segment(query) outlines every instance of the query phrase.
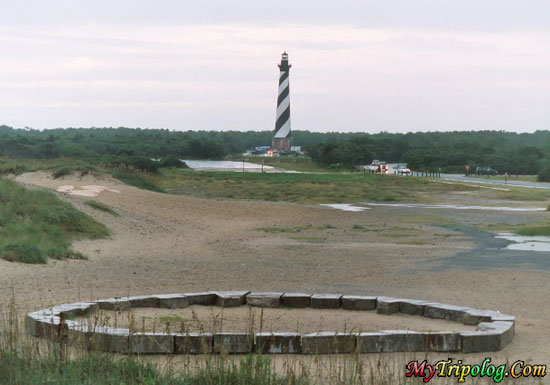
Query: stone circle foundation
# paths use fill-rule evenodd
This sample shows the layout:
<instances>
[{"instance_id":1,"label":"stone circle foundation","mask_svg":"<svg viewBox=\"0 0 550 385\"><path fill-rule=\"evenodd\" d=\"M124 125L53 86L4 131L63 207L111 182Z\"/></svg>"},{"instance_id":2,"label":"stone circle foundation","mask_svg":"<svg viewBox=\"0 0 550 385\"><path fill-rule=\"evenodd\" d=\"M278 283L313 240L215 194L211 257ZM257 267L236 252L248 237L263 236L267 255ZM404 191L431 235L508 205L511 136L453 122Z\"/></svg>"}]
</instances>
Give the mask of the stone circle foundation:
<instances>
[{"instance_id":1,"label":"stone circle foundation","mask_svg":"<svg viewBox=\"0 0 550 385\"><path fill-rule=\"evenodd\" d=\"M355 295L233 291L211 291L191 293L124 297L60 305L30 313L26 317L26 329L31 335L74 346L103 351L130 354L208 354L213 353L244 354L254 352L268 354L313 354L407 352L461 352L466 353L498 351L512 341L514 334L515 317L490 310L482 310L417 300ZM380 314L402 313L446 320L469 325L477 325L477 331L447 332L419 332L407 330L383 330L375 332L343 333L329 331L305 334L289 332L231 333L183 333L135 332L130 329L91 325L71 318L87 315L98 310L125 310L138 307L165 308L184 308L192 305L218 306L223 307L250 306L270 308L287 307L295 308L340 309L359 311L376 311Z\"/></svg>"}]
</instances>

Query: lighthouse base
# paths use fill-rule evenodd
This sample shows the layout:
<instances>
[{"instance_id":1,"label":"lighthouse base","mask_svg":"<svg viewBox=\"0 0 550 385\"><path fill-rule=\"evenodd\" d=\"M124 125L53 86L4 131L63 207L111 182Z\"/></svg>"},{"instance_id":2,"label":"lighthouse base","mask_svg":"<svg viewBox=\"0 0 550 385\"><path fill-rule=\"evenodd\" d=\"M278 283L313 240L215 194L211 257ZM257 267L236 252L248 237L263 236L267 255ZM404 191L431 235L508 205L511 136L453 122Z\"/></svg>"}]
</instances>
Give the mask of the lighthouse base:
<instances>
[{"instance_id":1,"label":"lighthouse base","mask_svg":"<svg viewBox=\"0 0 550 385\"><path fill-rule=\"evenodd\" d=\"M272 146L271 146L273 150L282 151L290 151L292 143L292 138L272 138Z\"/></svg>"}]
</instances>

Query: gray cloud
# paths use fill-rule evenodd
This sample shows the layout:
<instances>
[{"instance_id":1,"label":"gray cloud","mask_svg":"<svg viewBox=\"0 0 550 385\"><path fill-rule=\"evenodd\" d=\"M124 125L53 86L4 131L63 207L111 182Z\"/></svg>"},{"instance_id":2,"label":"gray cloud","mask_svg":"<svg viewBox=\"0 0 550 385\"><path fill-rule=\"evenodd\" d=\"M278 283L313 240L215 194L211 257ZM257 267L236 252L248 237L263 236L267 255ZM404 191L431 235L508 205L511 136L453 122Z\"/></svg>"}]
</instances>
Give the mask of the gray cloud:
<instances>
[{"instance_id":1,"label":"gray cloud","mask_svg":"<svg viewBox=\"0 0 550 385\"><path fill-rule=\"evenodd\" d=\"M38 0L25 2L4 2L0 16L0 50L5 53L0 64L0 124L37 127L80 126L132 126L183 129L273 129L277 83L277 63L283 50L290 52L292 121L294 129L355 131L477 129L533 130L550 128L546 111L550 98L550 40L548 33L550 5L541 1L477 0L299 1L184 1Z\"/></svg>"}]
</instances>

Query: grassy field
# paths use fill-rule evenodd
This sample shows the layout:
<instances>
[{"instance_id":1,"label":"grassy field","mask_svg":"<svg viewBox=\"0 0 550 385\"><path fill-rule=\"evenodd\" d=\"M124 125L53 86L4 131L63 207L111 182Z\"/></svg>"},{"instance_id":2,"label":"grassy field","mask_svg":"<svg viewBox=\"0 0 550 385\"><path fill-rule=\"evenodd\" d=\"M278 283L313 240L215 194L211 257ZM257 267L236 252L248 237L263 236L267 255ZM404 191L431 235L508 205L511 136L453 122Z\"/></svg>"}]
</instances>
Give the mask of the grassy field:
<instances>
[{"instance_id":1,"label":"grassy field","mask_svg":"<svg viewBox=\"0 0 550 385\"><path fill-rule=\"evenodd\" d=\"M517 201L550 202L550 190L504 186L508 191L494 190L492 185L480 184L479 188L469 183L433 183L432 179L417 177L406 177L390 175L364 174L357 172L326 172L299 174L260 173L252 172L198 171L174 168L161 168L158 174L152 174L124 169L105 169L105 172L127 184L152 191L212 198L253 199L272 201L284 201L300 203L345 203L365 201L387 202L398 201L420 201L422 193L441 193L463 191L475 191L481 198Z\"/></svg>"},{"instance_id":2,"label":"grassy field","mask_svg":"<svg viewBox=\"0 0 550 385\"><path fill-rule=\"evenodd\" d=\"M10 261L18 261L28 263L46 263L49 258L59 259L72 258L84 258L84 256L71 250L70 243L73 239L81 237L96 238L106 237L109 233L107 228L90 217L75 209L71 204L61 201L53 194L48 192L30 190L10 180L0 179L0 257Z\"/></svg>"},{"instance_id":3,"label":"grassy field","mask_svg":"<svg viewBox=\"0 0 550 385\"><path fill-rule=\"evenodd\" d=\"M159 175L143 175L148 182L169 193L180 194L212 198L255 199L271 201L283 201L312 204L317 203L333 203L371 201L387 202L396 201L415 201L421 192L470 191L477 188L469 186L459 186L431 183L428 179L355 173L278 174L265 173L205 172L171 168L161 170Z\"/></svg>"},{"instance_id":4,"label":"grassy field","mask_svg":"<svg viewBox=\"0 0 550 385\"><path fill-rule=\"evenodd\" d=\"M42 170L50 171L54 177L60 177L71 173L83 176L89 173L109 175L129 185L157 192L189 195L213 198L253 199L306 203L331 203L354 202L365 200L374 201L419 201L419 193L431 192L442 193L449 191L470 191L479 189L467 183L455 183L445 186L445 183L432 183L426 178L412 178L366 174L355 172L330 171L319 167L307 157L250 157L245 160L292 170L311 172L306 174L284 174L221 172L205 172L172 168L162 168L155 174L144 172L121 166L115 167L99 163L94 165L65 158L41 160L0 158L0 174L14 174ZM510 191L482 189L478 191L481 197L514 201L550 201L550 190L531 189L508 186L502 186ZM512 176L509 180L534 180L532 176Z\"/></svg>"}]
</instances>

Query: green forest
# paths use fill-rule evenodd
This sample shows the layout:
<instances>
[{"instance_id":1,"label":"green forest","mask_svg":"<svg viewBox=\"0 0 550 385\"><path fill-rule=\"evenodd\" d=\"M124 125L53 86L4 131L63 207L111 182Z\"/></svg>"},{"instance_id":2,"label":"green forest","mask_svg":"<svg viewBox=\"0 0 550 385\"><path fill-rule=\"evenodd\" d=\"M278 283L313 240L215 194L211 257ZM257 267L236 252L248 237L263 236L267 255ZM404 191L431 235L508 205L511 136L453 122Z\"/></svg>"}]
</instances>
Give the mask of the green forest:
<instances>
[{"instance_id":1,"label":"green forest","mask_svg":"<svg viewBox=\"0 0 550 385\"><path fill-rule=\"evenodd\" d=\"M367 164L376 159L391 162L407 163L412 170L455 172L464 172L466 165L491 167L501 173L532 175L539 175L549 171L550 159L550 131L540 131L522 134L499 131L396 133L320 133L305 131L293 131L293 142L307 152L316 163L325 167L329 166L343 168ZM0 156L15 158L49 159L65 157L90 162L117 162L122 159L135 158L168 158L221 159L227 156L237 156L257 146L270 145L272 133L268 131L249 131L245 132L227 131L172 131L159 129L105 128L73 128L40 130L12 128L0 125Z\"/></svg>"}]
</instances>

